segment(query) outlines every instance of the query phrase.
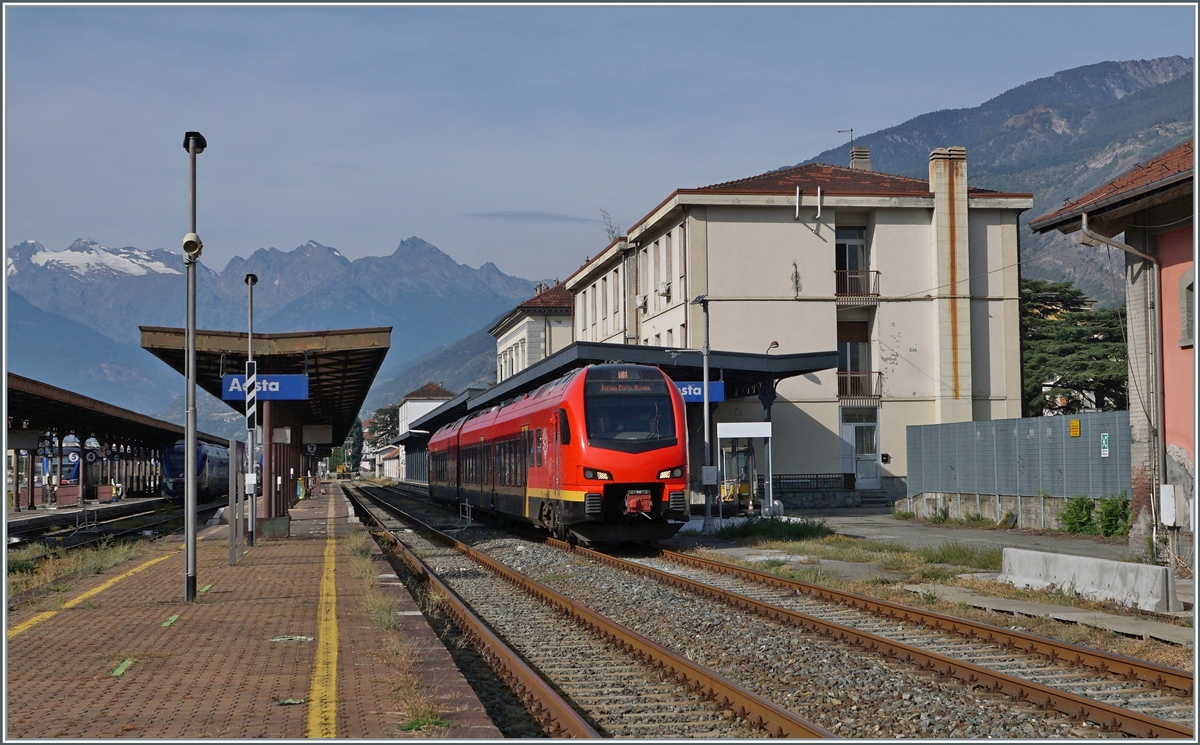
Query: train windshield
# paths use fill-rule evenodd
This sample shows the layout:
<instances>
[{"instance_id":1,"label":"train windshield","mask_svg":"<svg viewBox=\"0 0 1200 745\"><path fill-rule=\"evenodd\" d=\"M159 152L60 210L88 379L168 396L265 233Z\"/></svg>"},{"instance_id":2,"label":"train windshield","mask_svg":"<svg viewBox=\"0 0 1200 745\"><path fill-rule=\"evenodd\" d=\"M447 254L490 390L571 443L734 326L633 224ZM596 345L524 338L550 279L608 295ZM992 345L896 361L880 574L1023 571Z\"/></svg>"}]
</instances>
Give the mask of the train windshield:
<instances>
[{"instance_id":1,"label":"train windshield","mask_svg":"<svg viewBox=\"0 0 1200 745\"><path fill-rule=\"evenodd\" d=\"M585 404L586 424L589 446L634 453L677 445L674 410L667 382L658 372L657 381L648 375L640 379L594 379L590 374L585 387Z\"/></svg>"}]
</instances>

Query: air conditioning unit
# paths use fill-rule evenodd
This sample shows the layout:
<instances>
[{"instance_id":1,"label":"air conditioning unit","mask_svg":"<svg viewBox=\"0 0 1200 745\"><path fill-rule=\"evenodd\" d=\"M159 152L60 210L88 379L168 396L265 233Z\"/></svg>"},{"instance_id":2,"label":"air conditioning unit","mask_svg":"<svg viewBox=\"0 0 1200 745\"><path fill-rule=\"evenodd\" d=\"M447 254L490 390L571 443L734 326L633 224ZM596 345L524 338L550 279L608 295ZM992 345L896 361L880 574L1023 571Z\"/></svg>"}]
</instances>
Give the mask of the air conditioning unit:
<instances>
[{"instance_id":1,"label":"air conditioning unit","mask_svg":"<svg viewBox=\"0 0 1200 745\"><path fill-rule=\"evenodd\" d=\"M660 281L657 285L657 295L664 297L669 297L671 284L669 281Z\"/></svg>"},{"instance_id":2,"label":"air conditioning unit","mask_svg":"<svg viewBox=\"0 0 1200 745\"><path fill-rule=\"evenodd\" d=\"M647 308L648 296L639 294L635 298L635 306L639 309L645 311Z\"/></svg>"}]
</instances>

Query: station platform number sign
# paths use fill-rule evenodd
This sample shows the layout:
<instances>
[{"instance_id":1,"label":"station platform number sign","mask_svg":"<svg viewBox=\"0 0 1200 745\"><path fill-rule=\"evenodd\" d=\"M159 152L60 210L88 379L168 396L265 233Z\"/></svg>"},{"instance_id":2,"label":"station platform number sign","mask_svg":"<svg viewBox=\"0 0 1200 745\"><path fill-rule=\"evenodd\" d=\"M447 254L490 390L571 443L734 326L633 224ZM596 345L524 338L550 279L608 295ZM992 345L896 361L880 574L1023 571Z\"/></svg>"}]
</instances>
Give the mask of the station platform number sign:
<instances>
[{"instance_id":1,"label":"station platform number sign","mask_svg":"<svg viewBox=\"0 0 1200 745\"><path fill-rule=\"evenodd\" d=\"M256 395L258 400L307 400L309 396L309 376L304 374L280 375L266 375L258 374L256 378ZM227 375L222 376L222 399L232 401L246 401L245 375Z\"/></svg>"}]
</instances>

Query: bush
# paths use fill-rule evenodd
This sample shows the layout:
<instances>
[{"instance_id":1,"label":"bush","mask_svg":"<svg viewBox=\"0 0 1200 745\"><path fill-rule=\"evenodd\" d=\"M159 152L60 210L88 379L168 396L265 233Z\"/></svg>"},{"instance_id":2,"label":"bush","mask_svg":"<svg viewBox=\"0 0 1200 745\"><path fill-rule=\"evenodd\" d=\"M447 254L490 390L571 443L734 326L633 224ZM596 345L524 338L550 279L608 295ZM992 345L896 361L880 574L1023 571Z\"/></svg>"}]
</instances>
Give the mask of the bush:
<instances>
[{"instance_id":1,"label":"bush","mask_svg":"<svg viewBox=\"0 0 1200 745\"><path fill-rule=\"evenodd\" d=\"M1069 499L1059 515L1059 521L1064 530L1070 533L1081 534L1094 534L1093 523L1093 513L1095 505L1092 499L1085 497L1076 497Z\"/></svg>"},{"instance_id":2,"label":"bush","mask_svg":"<svg viewBox=\"0 0 1200 745\"><path fill-rule=\"evenodd\" d=\"M1107 537L1119 535L1128 535L1131 527L1131 512L1128 500L1122 494L1121 494L1099 500L1095 505L1092 516L1092 522L1093 532L1097 532Z\"/></svg>"},{"instance_id":3,"label":"bush","mask_svg":"<svg viewBox=\"0 0 1200 745\"><path fill-rule=\"evenodd\" d=\"M928 522L932 524L942 524L949 521L949 512L948 508L944 507L938 509L935 513L928 518Z\"/></svg>"},{"instance_id":4,"label":"bush","mask_svg":"<svg viewBox=\"0 0 1200 745\"><path fill-rule=\"evenodd\" d=\"M892 514L895 520L909 520L915 518L915 512L901 510L894 507Z\"/></svg>"}]
</instances>

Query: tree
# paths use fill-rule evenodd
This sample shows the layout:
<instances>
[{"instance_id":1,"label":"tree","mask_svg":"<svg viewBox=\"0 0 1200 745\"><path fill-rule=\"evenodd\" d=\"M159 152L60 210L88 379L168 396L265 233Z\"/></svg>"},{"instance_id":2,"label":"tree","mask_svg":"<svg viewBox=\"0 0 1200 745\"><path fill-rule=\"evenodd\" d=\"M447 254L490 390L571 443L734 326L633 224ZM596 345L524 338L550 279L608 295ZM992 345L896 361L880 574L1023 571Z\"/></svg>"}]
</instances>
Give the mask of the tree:
<instances>
[{"instance_id":1,"label":"tree","mask_svg":"<svg viewBox=\"0 0 1200 745\"><path fill-rule=\"evenodd\" d=\"M1023 416L1037 416L1048 413L1073 414L1083 410L1094 395L1095 408L1106 411L1121 410L1128 407L1127 381L1128 377L1127 351L1123 335L1125 308L1091 310L1088 298L1070 282L1051 282L1042 280L1022 279L1020 289L1020 319L1022 346Z\"/></svg>"},{"instance_id":2,"label":"tree","mask_svg":"<svg viewBox=\"0 0 1200 745\"><path fill-rule=\"evenodd\" d=\"M609 213L603 209L599 210L603 220L605 232L609 242L611 243L621 236L623 231L619 224L614 223Z\"/></svg>"},{"instance_id":3,"label":"tree","mask_svg":"<svg viewBox=\"0 0 1200 745\"><path fill-rule=\"evenodd\" d=\"M375 450L379 450L399 434L398 429L399 424L398 417L399 404L382 407L373 414L370 436L370 444Z\"/></svg>"},{"instance_id":4,"label":"tree","mask_svg":"<svg viewBox=\"0 0 1200 745\"><path fill-rule=\"evenodd\" d=\"M346 461L352 471L357 472L362 458L363 444L362 422L361 418L356 418L355 422L347 436L344 445L346 456Z\"/></svg>"}]
</instances>

